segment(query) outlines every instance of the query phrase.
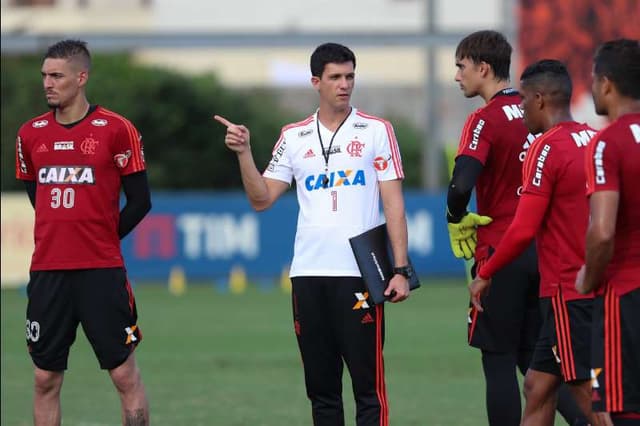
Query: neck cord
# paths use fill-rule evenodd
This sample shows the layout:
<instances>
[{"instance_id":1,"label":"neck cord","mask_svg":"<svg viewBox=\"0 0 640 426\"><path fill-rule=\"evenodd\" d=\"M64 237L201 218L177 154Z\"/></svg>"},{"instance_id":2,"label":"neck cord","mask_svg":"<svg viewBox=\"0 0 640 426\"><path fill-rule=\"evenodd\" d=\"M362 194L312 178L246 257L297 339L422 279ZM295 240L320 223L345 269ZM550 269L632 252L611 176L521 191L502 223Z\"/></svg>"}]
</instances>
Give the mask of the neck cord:
<instances>
[{"instance_id":1,"label":"neck cord","mask_svg":"<svg viewBox=\"0 0 640 426\"><path fill-rule=\"evenodd\" d=\"M334 141L336 135L351 113L351 107L349 112L342 121L336 129L331 138L328 148L325 150L320 132L320 128L319 111L316 118L316 120L318 137L321 147L323 157L325 161L325 175L323 181L323 187L327 188L329 183L328 170L328 164L332 145Z\"/></svg>"}]
</instances>

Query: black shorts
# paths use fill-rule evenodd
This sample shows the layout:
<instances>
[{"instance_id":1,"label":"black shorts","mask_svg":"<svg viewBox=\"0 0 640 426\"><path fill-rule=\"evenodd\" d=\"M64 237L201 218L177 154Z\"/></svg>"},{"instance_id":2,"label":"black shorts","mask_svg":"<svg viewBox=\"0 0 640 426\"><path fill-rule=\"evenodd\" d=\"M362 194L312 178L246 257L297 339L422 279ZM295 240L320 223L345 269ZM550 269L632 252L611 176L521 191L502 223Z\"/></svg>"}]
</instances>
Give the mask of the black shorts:
<instances>
[{"instance_id":1,"label":"black shorts","mask_svg":"<svg viewBox=\"0 0 640 426\"><path fill-rule=\"evenodd\" d=\"M596 297L594 301L593 319L592 346L593 407L594 411L606 411L611 413L626 412L640 412L640 288L620 296L616 293L612 286L609 282L605 295Z\"/></svg>"},{"instance_id":2,"label":"black shorts","mask_svg":"<svg viewBox=\"0 0 640 426\"><path fill-rule=\"evenodd\" d=\"M77 327L80 323L98 359L101 369L112 369L123 363L142 338L141 332L137 326L137 311L133 293L123 268L107 268L101 269L41 271L32 271L27 289L28 301L26 327L27 346L34 363L38 368L51 371L61 371L66 369L69 350L75 340Z\"/></svg>"},{"instance_id":3,"label":"black shorts","mask_svg":"<svg viewBox=\"0 0 640 426\"><path fill-rule=\"evenodd\" d=\"M565 301L560 290L555 297L540 298L540 305L543 323L530 367L533 370L544 372L562 377L565 382L583 381L591 378L590 372L591 336L593 299L584 299Z\"/></svg>"},{"instance_id":4,"label":"black shorts","mask_svg":"<svg viewBox=\"0 0 640 426\"><path fill-rule=\"evenodd\" d=\"M508 352L533 351L536 343L541 323L539 308L539 278L535 245L531 244L521 255L494 275L489 289L483 296L481 300L485 312L479 312L469 305L468 331L468 341L471 346L493 352ZM478 263L471 270L474 277Z\"/></svg>"}]
</instances>

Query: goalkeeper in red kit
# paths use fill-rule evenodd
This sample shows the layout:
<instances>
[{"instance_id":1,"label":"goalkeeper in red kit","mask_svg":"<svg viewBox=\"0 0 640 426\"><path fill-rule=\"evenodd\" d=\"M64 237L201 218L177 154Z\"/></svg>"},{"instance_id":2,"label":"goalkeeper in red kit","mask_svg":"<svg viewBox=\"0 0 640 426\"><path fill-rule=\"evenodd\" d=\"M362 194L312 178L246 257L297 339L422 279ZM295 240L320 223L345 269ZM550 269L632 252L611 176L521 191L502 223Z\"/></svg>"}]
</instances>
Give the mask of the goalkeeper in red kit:
<instances>
[{"instance_id":1,"label":"goalkeeper in red kit","mask_svg":"<svg viewBox=\"0 0 640 426\"><path fill-rule=\"evenodd\" d=\"M29 198L35 210L34 248L27 291L28 298L26 334L28 349L34 365L34 422L36 426L61 424L60 394L70 349L75 339L77 328L80 323L103 369L107 370L120 397L123 425L149 425L149 410L146 394L133 351L143 338L138 325L135 299L125 271L120 242L142 219L151 207L150 196L140 134L128 119L101 106L88 103L85 93L91 67L91 57L84 41L64 40L48 47L41 68L42 80L49 111L24 123L19 130L16 145L16 177L24 181ZM126 196L126 203L120 211L121 188Z\"/></svg>"}]
</instances>

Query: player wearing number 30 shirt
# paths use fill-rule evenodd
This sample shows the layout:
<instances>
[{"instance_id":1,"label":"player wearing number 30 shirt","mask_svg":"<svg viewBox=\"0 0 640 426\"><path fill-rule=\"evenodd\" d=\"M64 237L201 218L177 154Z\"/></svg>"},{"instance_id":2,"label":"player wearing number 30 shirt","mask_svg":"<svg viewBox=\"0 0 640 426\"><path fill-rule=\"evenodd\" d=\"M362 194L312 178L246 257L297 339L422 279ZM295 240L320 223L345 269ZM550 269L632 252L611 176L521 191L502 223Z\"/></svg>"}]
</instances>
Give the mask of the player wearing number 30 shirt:
<instances>
[{"instance_id":1,"label":"player wearing number 30 shirt","mask_svg":"<svg viewBox=\"0 0 640 426\"><path fill-rule=\"evenodd\" d=\"M140 134L127 119L100 106L94 106L83 120L70 128L57 123L52 111L24 123L19 131L17 141L17 179L36 182L35 248L31 266L31 270L49 270L123 267L118 231L121 176L131 174L145 170Z\"/></svg>"},{"instance_id":2,"label":"player wearing number 30 shirt","mask_svg":"<svg viewBox=\"0 0 640 426\"><path fill-rule=\"evenodd\" d=\"M133 351L142 339L134 296L125 271L119 242L146 216L151 204L140 134L127 119L100 106L89 104L85 91L91 68L91 56L85 42L78 40L62 40L50 46L45 54L41 68L42 82L49 112L27 121L19 130L16 145L16 177L23 181L30 201L35 210L34 247L27 290L26 343L34 365L34 395L33 402L34 424L61 424L60 392L69 354L80 324L92 347L101 368L108 371L120 398L123 424L149 425L149 409L144 387ZM126 203L120 208L120 190L125 194Z\"/></svg>"}]
</instances>

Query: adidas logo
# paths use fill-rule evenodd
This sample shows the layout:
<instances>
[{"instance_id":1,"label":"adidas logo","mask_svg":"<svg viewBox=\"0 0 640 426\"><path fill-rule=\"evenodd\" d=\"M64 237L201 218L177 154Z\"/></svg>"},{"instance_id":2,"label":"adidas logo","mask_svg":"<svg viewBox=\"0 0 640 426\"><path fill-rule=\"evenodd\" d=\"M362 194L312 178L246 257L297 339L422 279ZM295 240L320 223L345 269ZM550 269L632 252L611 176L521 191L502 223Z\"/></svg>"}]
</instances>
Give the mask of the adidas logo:
<instances>
[{"instance_id":1,"label":"adidas logo","mask_svg":"<svg viewBox=\"0 0 640 426\"><path fill-rule=\"evenodd\" d=\"M370 313L367 312L362 318L361 321L362 325L363 324L373 323L374 321Z\"/></svg>"},{"instance_id":2,"label":"adidas logo","mask_svg":"<svg viewBox=\"0 0 640 426\"><path fill-rule=\"evenodd\" d=\"M304 158L306 159L307 158L315 157L315 155L312 149L310 147L303 157Z\"/></svg>"},{"instance_id":3,"label":"adidas logo","mask_svg":"<svg viewBox=\"0 0 640 426\"><path fill-rule=\"evenodd\" d=\"M36 151L38 153L42 153L47 152L49 151L45 144L44 143L40 145Z\"/></svg>"}]
</instances>

